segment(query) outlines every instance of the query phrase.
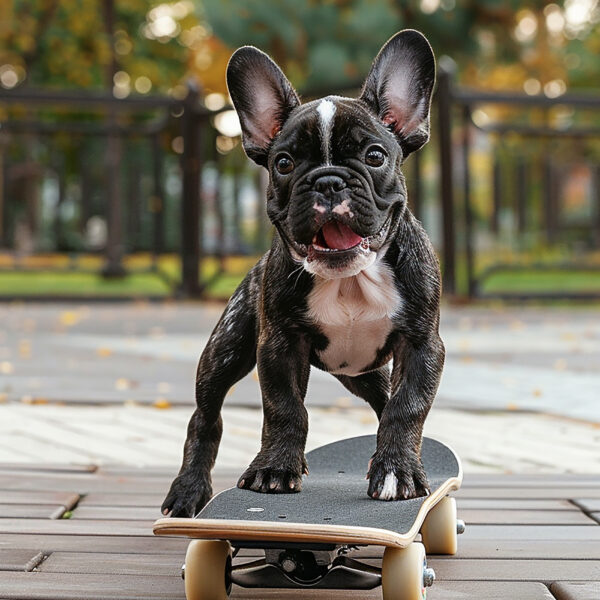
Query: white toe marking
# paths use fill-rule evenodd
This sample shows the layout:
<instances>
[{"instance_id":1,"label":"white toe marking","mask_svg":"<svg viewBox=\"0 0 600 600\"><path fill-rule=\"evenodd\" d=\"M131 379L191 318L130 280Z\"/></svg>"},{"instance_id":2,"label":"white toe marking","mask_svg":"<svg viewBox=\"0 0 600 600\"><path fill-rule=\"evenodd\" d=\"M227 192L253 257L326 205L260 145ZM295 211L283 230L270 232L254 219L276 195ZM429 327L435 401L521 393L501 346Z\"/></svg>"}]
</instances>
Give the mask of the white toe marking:
<instances>
[{"instance_id":1,"label":"white toe marking","mask_svg":"<svg viewBox=\"0 0 600 600\"><path fill-rule=\"evenodd\" d=\"M380 500L392 500L396 499L397 495L397 485L398 481L394 473L390 472L386 475L383 487L379 496Z\"/></svg>"}]
</instances>

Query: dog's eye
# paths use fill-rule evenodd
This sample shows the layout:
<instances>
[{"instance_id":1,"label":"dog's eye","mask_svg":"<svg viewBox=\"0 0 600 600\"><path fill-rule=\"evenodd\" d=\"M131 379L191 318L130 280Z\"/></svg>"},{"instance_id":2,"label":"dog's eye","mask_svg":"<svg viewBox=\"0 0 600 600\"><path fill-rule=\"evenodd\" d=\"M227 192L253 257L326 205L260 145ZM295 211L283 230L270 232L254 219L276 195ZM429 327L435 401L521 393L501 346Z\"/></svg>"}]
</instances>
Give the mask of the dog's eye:
<instances>
[{"instance_id":1,"label":"dog's eye","mask_svg":"<svg viewBox=\"0 0 600 600\"><path fill-rule=\"evenodd\" d=\"M280 174L289 174L294 168L294 163L292 159L287 155L279 155L275 160L275 166L277 170Z\"/></svg>"},{"instance_id":2,"label":"dog's eye","mask_svg":"<svg viewBox=\"0 0 600 600\"><path fill-rule=\"evenodd\" d=\"M377 146L371 146L367 151L365 157L365 161L367 165L374 167L379 167L383 165L385 161L386 155L385 151L381 147Z\"/></svg>"}]
</instances>

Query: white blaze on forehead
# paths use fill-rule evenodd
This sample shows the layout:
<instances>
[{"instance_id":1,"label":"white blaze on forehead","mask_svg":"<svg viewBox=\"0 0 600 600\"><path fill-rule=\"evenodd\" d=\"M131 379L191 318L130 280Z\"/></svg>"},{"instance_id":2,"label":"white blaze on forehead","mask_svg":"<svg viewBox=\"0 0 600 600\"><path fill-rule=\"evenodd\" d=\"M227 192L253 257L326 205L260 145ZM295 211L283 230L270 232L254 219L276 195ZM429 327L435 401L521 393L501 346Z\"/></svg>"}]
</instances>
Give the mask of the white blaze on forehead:
<instances>
[{"instance_id":1,"label":"white blaze on forehead","mask_svg":"<svg viewBox=\"0 0 600 600\"><path fill-rule=\"evenodd\" d=\"M333 125L336 108L335 103L328 99L323 99L316 108L319 115L319 123L321 135L322 151L324 156L325 164L329 164L331 160L330 153L330 138Z\"/></svg>"}]
</instances>

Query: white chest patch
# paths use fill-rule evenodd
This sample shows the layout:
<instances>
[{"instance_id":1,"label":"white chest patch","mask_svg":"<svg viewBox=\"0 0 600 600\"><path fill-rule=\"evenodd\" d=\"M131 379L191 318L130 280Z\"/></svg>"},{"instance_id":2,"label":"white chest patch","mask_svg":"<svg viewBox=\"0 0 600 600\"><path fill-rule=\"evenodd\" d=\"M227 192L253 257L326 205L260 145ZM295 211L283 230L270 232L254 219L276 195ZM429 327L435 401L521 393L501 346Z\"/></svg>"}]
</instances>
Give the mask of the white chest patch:
<instances>
[{"instance_id":1,"label":"white chest patch","mask_svg":"<svg viewBox=\"0 0 600 600\"><path fill-rule=\"evenodd\" d=\"M388 267L378 262L354 276L341 279L326 279L316 276L314 287L308 298L308 314L328 338L329 344L318 356L331 373L355 376L363 372L375 360L378 350L382 348L392 328L391 317L401 309L402 302L395 285L393 275Z\"/></svg>"}]
</instances>

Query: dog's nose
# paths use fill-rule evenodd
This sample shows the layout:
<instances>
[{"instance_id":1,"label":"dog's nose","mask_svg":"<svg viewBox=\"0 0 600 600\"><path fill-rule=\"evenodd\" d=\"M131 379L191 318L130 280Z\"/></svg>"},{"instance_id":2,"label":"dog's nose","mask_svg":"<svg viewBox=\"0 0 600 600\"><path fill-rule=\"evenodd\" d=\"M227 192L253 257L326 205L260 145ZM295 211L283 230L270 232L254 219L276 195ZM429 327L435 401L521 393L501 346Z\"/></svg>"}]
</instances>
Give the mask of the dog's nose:
<instances>
[{"instance_id":1,"label":"dog's nose","mask_svg":"<svg viewBox=\"0 0 600 600\"><path fill-rule=\"evenodd\" d=\"M314 189L318 192L324 194L341 191L347 187L345 181L340 177L333 175L325 175L318 178L314 183Z\"/></svg>"}]
</instances>

